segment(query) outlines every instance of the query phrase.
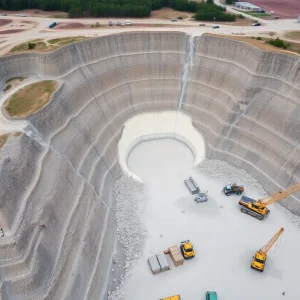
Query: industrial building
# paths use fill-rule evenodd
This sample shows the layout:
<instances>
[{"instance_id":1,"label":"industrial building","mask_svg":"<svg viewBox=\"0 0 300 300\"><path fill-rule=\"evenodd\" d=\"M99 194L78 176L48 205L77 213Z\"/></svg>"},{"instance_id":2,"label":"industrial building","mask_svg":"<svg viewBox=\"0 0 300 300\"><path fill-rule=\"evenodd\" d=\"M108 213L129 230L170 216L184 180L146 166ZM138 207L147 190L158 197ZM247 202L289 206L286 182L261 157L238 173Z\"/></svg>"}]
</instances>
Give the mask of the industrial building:
<instances>
[{"instance_id":1,"label":"industrial building","mask_svg":"<svg viewBox=\"0 0 300 300\"><path fill-rule=\"evenodd\" d=\"M247 2L236 2L235 5L236 8L247 10L256 11L261 11L261 8L257 6Z\"/></svg>"}]
</instances>

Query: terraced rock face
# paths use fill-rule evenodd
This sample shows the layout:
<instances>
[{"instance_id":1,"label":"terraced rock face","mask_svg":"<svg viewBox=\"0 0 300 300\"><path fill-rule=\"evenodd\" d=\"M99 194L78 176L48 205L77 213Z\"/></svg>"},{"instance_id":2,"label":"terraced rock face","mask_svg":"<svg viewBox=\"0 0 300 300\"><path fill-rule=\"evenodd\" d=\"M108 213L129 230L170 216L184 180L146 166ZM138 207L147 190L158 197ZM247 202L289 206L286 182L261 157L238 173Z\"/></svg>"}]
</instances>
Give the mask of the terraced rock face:
<instances>
[{"instance_id":1,"label":"terraced rock face","mask_svg":"<svg viewBox=\"0 0 300 300\"><path fill-rule=\"evenodd\" d=\"M23 135L10 138L1 153L0 217L6 236L0 240L0 262L1 294L3 299L105 299L115 242L114 202L112 196L112 190L115 182L123 173L118 162L117 146L124 122L130 117L141 112L176 109L180 106L185 113L191 115L195 126L205 136L207 157L225 160L235 166L242 167L257 178L269 192L299 181L300 137L300 62L296 57L273 53L265 53L249 45L240 42L209 36L191 38L182 33L145 33L113 35L69 45L51 54L23 54L0 59L0 73L3 82L12 77L35 75L42 79L56 79L61 85L48 105L28 119L29 123ZM300 195L282 202L290 210L300 216Z\"/></svg>"}]
</instances>

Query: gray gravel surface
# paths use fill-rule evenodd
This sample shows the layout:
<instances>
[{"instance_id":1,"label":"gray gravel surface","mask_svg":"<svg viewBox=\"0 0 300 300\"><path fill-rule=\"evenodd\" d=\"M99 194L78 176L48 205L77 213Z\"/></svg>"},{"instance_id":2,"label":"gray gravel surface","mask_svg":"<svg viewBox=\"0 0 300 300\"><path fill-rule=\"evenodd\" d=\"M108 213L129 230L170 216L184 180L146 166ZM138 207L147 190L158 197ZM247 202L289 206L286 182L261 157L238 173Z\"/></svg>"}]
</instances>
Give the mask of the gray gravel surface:
<instances>
[{"instance_id":1,"label":"gray gravel surface","mask_svg":"<svg viewBox=\"0 0 300 300\"><path fill-rule=\"evenodd\" d=\"M125 176L116 182L114 191L116 203L116 208L117 236L118 241L122 248L121 251L124 252L125 256L120 262L118 259L118 255L114 255L113 264L122 273L120 282L113 291L108 291L108 300L117 300L126 299L121 289L124 282L128 277L135 261L140 257L144 248L145 240L147 236L146 230L141 220L141 217L144 211L146 201L145 200L144 188L143 184L139 183L128 177Z\"/></svg>"}]
</instances>

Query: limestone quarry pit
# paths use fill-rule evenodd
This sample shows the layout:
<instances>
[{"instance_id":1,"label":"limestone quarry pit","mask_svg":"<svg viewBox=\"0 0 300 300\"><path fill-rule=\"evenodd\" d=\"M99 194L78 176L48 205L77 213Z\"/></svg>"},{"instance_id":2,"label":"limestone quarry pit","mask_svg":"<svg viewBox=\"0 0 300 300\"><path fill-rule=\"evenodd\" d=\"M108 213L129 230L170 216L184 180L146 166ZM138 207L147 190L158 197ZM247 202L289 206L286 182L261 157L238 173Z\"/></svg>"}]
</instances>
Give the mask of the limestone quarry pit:
<instances>
[{"instance_id":1,"label":"limestone quarry pit","mask_svg":"<svg viewBox=\"0 0 300 300\"><path fill-rule=\"evenodd\" d=\"M128 191L128 186L138 194L143 195L143 174L138 174L138 165L128 159L146 141L174 139L187 146L192 152L186 156L186 162L191 168L202 161L222 161L235 170L241 170L260 184L250 186L253 191L271 193L300 181L300 135L300 60L295 56L279 53L263 51L243 42L208 35L192 36L179 32L135 32L108 36L74 43L48 54L31 53L8 56L0 59L1 89L10 78L27 77L25 85L42 80L57 80L57 89L48 104L25 120L8 120L1 114L1 131L21 131L22 134L11 135L1 150L0 221L5 236L0 239L0 299L87 299L109 299L122 299L122 293L114 293L126 276L123 265L132 249L123 247L125 232L117 229L127 208L122 205L122 198L136 199ZM300 213L300 193L296 193L280 203L290 220L296 220ZM144 237L139 254L147 244L147 228L143 229L142 220L137 220L136 226L126 228ZM286 299L298 299L299 291L295 284ZM125 131L133 118L139 118L134 132ZM1 96L1 104L21 85ZM169 151L180 154L185 151L172 146ZM129 280L124 295L135 285ZM159 155L154 148L146 151L150 155ZM152 297L147 293L145 300L158 298L158 294ZM148 268L146 258L137 262L139 267L142 261ZM216 165L226 172L226 168L220 162ZM228 298L220 295L220 299L241 299L236 297ZM242 220L248 216L242 216L237 226L241 227ZM262 300L254 295L246 299ZM264 245L255 242L253 249ZM272 233L277 230L277 226L269 228ZM183 300L198 299L196 295ZM284 219L277 211L278 220ZM131 295L127 300L138 300ZM272 223L281 227L273 218ZM167 271L163 276L172 276ZM128 202L134 208L135 202ZM297 228L290 231L299 233ZM253 224L259 221L250 219ZM172 296L164 294L159 297Z\"/></svg>"}]
</instances>

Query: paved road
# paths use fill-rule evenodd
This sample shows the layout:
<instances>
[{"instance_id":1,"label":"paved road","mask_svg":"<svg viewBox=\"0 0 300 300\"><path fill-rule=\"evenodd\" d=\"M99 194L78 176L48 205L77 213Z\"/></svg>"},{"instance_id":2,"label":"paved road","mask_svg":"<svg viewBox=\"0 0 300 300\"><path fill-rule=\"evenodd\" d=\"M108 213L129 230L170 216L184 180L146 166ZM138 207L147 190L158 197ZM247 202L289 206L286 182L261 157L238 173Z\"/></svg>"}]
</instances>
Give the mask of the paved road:
<instances>
[{"instance_id":1,"label":"paved road","mask_svg":"<svg viewBox=\"0 0 300 300\"><path fill-rule=\"evenodd\" d=\"M103 18L103 19L96 18L92 19L60 19L37 17L32 17L4 16L0 18L19 19L36 22L35 28L15 34L0 36L0 41L3 41L0 46L0 55L8 52L10 48L20 43L39 38L53 38L71 36L99 36L128 31L178 31L178 30L196 35L206 33L225 34L240 33L249 34L275 31L279 33L288 30L300 30L300 24L295 21L297 20L260 20L263 26L258 27L248 26L243 27L214 23L207 23L207 27L199 27L199 22L187 20L180 20L177 22L170 22L170 20L156 19L134 19L133 24L137 23L142 25L127 26L125 27L121 26L77 29L55 29L51 30L47 27L53 21L71 23L76 22L86 24L94 24L98 22L102 25L107 25L108 19ZM221 26L219 29L212 29L212 24ZM150 27L155 24L164 26L158 27ZM232 8L228 8L228 10L232 10ZM214 1L218 3L219 0ZM115 21L118 19L111 19Z\"/></svg>"}]
</instances>

